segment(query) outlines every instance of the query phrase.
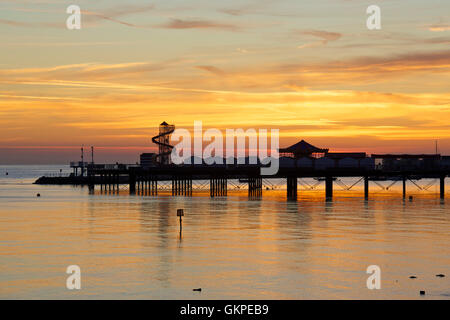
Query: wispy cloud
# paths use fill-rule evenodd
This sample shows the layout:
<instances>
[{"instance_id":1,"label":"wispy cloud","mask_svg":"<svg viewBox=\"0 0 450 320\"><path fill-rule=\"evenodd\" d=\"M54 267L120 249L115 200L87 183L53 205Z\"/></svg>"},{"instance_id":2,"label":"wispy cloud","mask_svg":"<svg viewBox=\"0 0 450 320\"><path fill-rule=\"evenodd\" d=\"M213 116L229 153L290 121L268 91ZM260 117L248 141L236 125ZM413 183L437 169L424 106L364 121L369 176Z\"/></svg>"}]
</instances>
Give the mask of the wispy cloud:
<instances>
[{"instance_id":1,"label":"wispy cloud","mask_svg":"<svg viewBox=\"0 0 450 320\"><path fill-rule=\"evenodd\" d=\"M226 73L222 70L214 66L196 66L197 69L203 70L211 73L218 76L226 76Z\"/></svg>"},{"instance_id":2,"label":"wispy cloud","mask_svg":"<svg viewBox=\"0 0 450 320\"><path fill-rule=\"evenodd\" d=\"M151 11L155 9L155 5L151 4L150 5L136 6L137 5L118 6L108 9L107 9L102 12L97 12L86 10L82 10L82 13L86 15L83 19L84 23L92 24L102 20L105 20L117 23L131 27L143 27L133 23L127 22L119 19L119 18L130 15L144 13Z\"/></svg>"},{"instance_id":3,"label":"wispy cloud","mask_svg":"<svg viewBox=\"0 0 450 320\"><path fill-rule=\"evenodd\" d=\"M301 49L304 48L308 48L320 46L325 45L332 41L336 41L342 37L341 33L332 32L317 30L306 30L304 31L296 32L302 35L304 35L311 36L316 38L320 38L321 40L319 41L308 43L299 46L297 47Z\"/></svg>"},{"instance_id":4,"label":"wispy cloud","mask_svg":"<svg viewBox=\"0 0 450 320\"><path fill-rule=\"evenodd\" d=\"M181 19L172 19L166 23L158 26L162 28L173 29L216 29L230 31L236 31L240 29L238 26L230 24L217 22L213 21L198 19L185 20Z\"/></svg>"},{"instance_id":5,"label":"wispy cloud","mask_svg":"<svg viewBox=\"0 0 450 320\"><path fill-rule=\"evenodd\" d=\"M301 74L306 83L308 78L314 82L318 79L322 78L324 84L327 77L330 83L337 83L340 81L345 81L368 79L376 79L382 81L387 81L392 80L394 76L402 75L403 74L408 75L421 72L446 73L450 72L450 51L446 50L445 51L427 52L420 52L374 57L358 57L350 59L337 61L330 61L318 64L287 64L276 67L273 72L278 73ZM390 76L386 79L386 73Z\"/></svg>"},{"instance_id":6,"label":"wispy cloud","mask_svg":"<svg viewBox=\"0 0 450 320\"><path fill-rule=\"evenodd\" d=\"M147 73L159 71L163 70L177 63L177 61L168 61L159 63L143 62L135 62L112 64L84 63L82 64L64 65L46 68L35 68L3 69L0 70L0 82L45 82L54 82L56 86L60 81L98 81L107 79L116 81L122 79L140 79Z\"/></svg>"},{"instance_id":7,"label":"wispy cloud","mask_svg":"<svg viewBox=\"0 0 450 320\"><path fill-rule=\"evenodd\" d=\"M10 20L4 19L0 19L0 24L8 25L12 26L23 27L28 27L33 25L34 24L23 22Z\"/></svg>"},{"instance_id":8,"label":"wispy cloud","mask_svg":"<svg viewBox=\"0 0 450 320\"><path fill-rule=\"evenodd\" d=\"M271 66L249 65L233 68L229 67L226 71L212 64L200 64L196 61L184 59L155 62L133 62L110 64L88 63L41 68L0 69L0 82L4 84L26 84L33 85L62 86L142 90L150 90L154 89L212 93L236 91L237 92L276 92L282 90L297 91L305 88L343 86L368 86L376 84L394 82L401 78L408 79L423 74L443 77L450 72L450 50L430 52L415 52L402 54L381 56L363 56L340 60L331 59L321 62L273 64ZM221 78L227 77L227 83L214 81L214 78L201 76L192 70L193 68L207 72ZM432 82L423 84L431 86Z\"/></svg>"},{"instance_id":9,"label":"wispy cloud","mask_svg":"<svg viewBox=\"0 0 450 320\"><path fill-rule=\"evenodd\" d=\"M103 12L96 12L88 10L81 10L83 27L95 26L100 21L109 21L131 27L143 27L136 24L127 22L120 19L122 17L147 12L152 10L156 7L152 3L151 5L137 6L130 5L126 6L119 6L104 10ZM47 22L25 22L2 19L0 19L0 24L21 27L36 27L65 28L65 23ZM31 12L50 12L54 13L54 10L46 10L24 9L20 11Z\"/></svg>"},{"instance_id":10,"label":"wispy cloud","mask_svg":"<svg viewBox=\"0 0 450 320\"><path fill-rule=\"evenodd\" d=\"M285 17L297 17L300 15L290 12L279 12L275 7L270 5L275 5L281 1L279 0L259 0L257 1L239 6L224 8L217 10L222 13L233 16L256 15L274 16Z\"/></svg>"},{"instance_id":11,"label":"wispy cloud","mask_svg":"<svg viewBox=\"0 0 450 320\"><path fill-rule=\"evenodd\" d=\"M438 32L449 31L450 29L450 24L446 23L436 23L438 24L434 24L427 26L428 30L434 32Z\"/></svg>"}]
</instances>

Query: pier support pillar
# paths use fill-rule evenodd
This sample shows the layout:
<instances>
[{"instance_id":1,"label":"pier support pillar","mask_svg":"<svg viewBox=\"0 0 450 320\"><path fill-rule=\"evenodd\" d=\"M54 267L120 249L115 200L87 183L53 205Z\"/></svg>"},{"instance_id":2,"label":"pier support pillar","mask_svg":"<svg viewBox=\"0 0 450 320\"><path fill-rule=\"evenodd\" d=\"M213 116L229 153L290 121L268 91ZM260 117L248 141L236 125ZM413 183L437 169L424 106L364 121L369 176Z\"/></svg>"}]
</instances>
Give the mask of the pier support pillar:
<instances>
[{"instance_id":1,"label":"pier support pillar","mask_svg":"<svg viewBox=\"0 0 450 320\"><path fill-rule=\"evenodd\" d=\"M150 193L152 196L156 196L158 193L158 183L157 179L152 178L151 181L151 189Z\"/></svg>"},{"instance_id":2,"label":"pier support pillar","mask_svg":"<svg viewBox=\"0 0 450 320\"><path fill-rule=\"evenodd\" d=\"M248 193L249 197L258 197L262 196L262 178L249 178L248 181Z\"/></svg>"},{"instance_id":3,"label":"pier support pillar","mask_svg":"<svg viewBox=\"0 0 450 320\"><path fill-rule=\"evenodd\" d=\"M129 191L131 195L137 194L136 193L136 175L134 171L130 171L129 178Z\"/></svg>"},{"instance_id":4,"label":"pier support pillar","mask_svg":"<svg viewBox=\"0 0 450 320\"><path fill-rule=\"evenodd\" d=\"M95 180L94 182L95 176L91 175L93 174L88 174L88 186L89 192L90 194L94 194L95 190Z\"/></svg>"},{"instance_id":5,"label":"pier support pillar","mask_svg":"<svg viewBox=\"0 0 450 320\"><path fill-rule=\"evenodd\" d=\"M288 200L295 200L297 199L297 195L298 185L297 177L288 177L287 180L287 196Z\"/></svg>"},{"instance_id":6,"label":"pier support pillar","mask_svg":"<svg viewBox=\"0 0 450 320\"><path fill-rule=\"evenodd\" d=\"M227 179L223 178L211 178L210 181L210 195L212 198L216 196L227 196Z\"/></svg>"},{"instance_id":7,"label":"pier support pillar","mask_svg":"<svg viewBox=\"0 0 450 320\"><path fill-rule=\"evenodd\" d=\"M192 196L192 178L182 177L174 177L172 180L172 195L175 196Z\"/></svg>"},{"instance_id":8,"label":"pier support pillar","mask_svg":"<svg viewBox=\"0 0 450 320\"><path fill-rule=\"evenodd\" d=\"M364 177L364 196L367 201L369 197L369 177L365 176L367 177Z\"/></svg>"},{"instance_id":9,"label":"pier support pillar","mask_svg":"<svg viewBox=\"0 0 450 320\"><path fill-rule=\"evenodd\" d=\"M445 176L441 176L440 179L440 198L443 199L445 198Z\"/></svg>"},{"instance_id":10,"label":"pier support pillar","mask_svg":"<svg viewBox=\"0 0 450 320\"><path fill-rule=\"evenodd\" d=\"M137 193L139 196L141 189L141 177L138 175L136 178L137 189Z\"/></svg>"},{"instance_id":11,"label":"pier support pillar","mask_svg":"<svg viewBox=\"0 0 450 320\"><path fill-rule=\"evenodd\" d=\"M326 177L325 179L326 199L327 201L332 200L333 196L333 178L331 177Z\"/></svg>"},{"instance_id":12,"label":"pier support pillar","mask_svg":"<svg viewBox=\"0 0 450 320\"><path fill-rule=\"evenodd\" d=\"M407 180L406 176L403 176L402 181L402 187L403 195L403 199L406 199L406 182Z\"/></svg>"}]
</instances>

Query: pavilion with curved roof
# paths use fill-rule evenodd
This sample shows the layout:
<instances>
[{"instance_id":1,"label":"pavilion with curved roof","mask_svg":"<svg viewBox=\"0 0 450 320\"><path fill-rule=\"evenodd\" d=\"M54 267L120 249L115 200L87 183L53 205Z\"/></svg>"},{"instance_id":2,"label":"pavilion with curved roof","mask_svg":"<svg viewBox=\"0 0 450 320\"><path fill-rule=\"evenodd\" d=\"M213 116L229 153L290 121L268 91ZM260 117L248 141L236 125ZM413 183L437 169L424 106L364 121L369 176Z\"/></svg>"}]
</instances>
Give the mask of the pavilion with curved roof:
<instances>
[{"instance_id":1,"label":"pavilion with curved roof","mask_svg":"<svg viewBox=\"0 0 450 320\"><path fill-rule=\"evenodd\" d=\"M319 148L303 140L289 147L285 148L280 148L279 152L281 156L292 157L297 159L303 157L309 157L316 158L324 156L328 153L329 149Z\"/></svg>"}]
</instances>

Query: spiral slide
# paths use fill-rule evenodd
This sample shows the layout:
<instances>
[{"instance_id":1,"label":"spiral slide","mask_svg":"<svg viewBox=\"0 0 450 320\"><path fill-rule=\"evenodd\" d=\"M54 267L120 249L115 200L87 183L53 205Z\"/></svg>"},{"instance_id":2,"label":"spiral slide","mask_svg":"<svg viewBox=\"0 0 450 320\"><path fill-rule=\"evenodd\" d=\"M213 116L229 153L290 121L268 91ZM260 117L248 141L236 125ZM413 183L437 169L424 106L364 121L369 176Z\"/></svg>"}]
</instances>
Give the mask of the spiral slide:
<instances>
[{"instance_id":1,"label":"spiral slide","mask_svg":"<svg viewBox=\"0 0 450 320\"><path fill-rule=\"evenodd\" d=\"M170 162L168 161L164 161L164 158L170 155L174 146L173 146L168 143L170 138L170 136L175 130L175 126L173 125L169 125L165 122L163 122L160 126L160 130L158 135L152 138L152 142L158 145L159 147L159 152L157 156L156 156L159 163L163 164L167 164Z\"/></svg>"}]
</instances>

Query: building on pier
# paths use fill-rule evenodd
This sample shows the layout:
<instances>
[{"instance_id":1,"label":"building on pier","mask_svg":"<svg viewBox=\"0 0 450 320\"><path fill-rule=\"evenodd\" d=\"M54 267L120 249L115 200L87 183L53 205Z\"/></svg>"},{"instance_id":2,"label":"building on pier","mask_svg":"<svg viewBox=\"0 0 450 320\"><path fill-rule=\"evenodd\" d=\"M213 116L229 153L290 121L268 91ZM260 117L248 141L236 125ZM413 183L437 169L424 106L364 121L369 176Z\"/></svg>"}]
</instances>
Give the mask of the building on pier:
<instances>
[{"instance_id":1,"label":"building on pier","mask_svg":"<svg viewBox=\"0 0 450 320\"><path fill-rule=\"evenodd\" d=\"M314 146L303 140L289 147L279 149L279 153L281 157L289 157L297 159L304 157L320 158L324 156L328 153L329 149L324 149Z\"/></svg>"},{"instance_id":2,"label":"building on pier","mask_svg":"<svg viewBox=\"0 0 450 320\"><path fill-rule=\"evenodd\" d=\"M437 154L372 154L371 158L375 160L376 166L379 169L396 171L405 170L417 170L415 169L427 170L439 168L441 163L441 155Z\"/></svg>"},{"instance_id":3,"label":"building on pier","mask_svg":"<svg viewBox=\"0 0 450 320\"><path fill-rule=\"evenodd\" d=\"M441 161L441 168L449 169L450 167L450 156L442 156Z\"/></svg>"},{"instance_id":4,"label":"building on pier","mask_svg":"<svg viewBox=\"0 0 450 320\"><path fill-rule=\"evenodd\" d=\"M140 156L140 166L143 168L148 168L157 166L158 164L157 154L153 153L142 153Z\"/></svg>"}]
</instances>

